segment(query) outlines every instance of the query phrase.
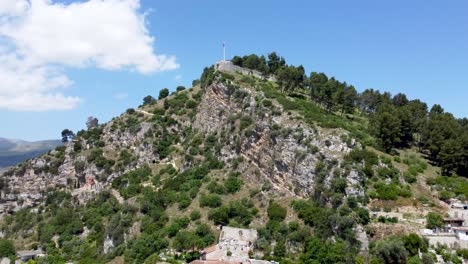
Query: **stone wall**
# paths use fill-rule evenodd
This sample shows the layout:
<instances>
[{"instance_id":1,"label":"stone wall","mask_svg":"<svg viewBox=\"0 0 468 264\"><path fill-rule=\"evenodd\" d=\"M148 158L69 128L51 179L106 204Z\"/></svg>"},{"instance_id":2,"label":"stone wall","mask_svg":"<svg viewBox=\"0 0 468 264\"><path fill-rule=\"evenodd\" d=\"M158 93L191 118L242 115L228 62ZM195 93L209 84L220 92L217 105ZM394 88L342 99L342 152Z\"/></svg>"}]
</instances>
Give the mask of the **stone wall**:
<instances>
[{"instance_id":1,"label":"stone wall","mask_svg":"<svg viewBox=\"0 0 468 264\"><path fill-rule=\"evenodd\" d=\"M240 66L235 65L230 61L220 61L215 64L215 69L221 71L225 72L240 73L240 74L254 76L258 78L264 78L263 74L262 73L258 71L240 67ZM270 75L266 78L270 81L276 81L276 78L272 75Z\"/></svg>"}]
</instances>

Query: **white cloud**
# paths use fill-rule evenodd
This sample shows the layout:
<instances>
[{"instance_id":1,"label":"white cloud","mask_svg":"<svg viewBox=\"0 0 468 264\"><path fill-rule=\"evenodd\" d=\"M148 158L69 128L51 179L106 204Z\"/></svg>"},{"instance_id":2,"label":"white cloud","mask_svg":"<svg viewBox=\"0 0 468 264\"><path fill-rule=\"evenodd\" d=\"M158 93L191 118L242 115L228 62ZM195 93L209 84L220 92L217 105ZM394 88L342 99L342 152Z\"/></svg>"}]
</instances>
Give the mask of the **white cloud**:
<instances>
[{"instance_id":1,"label":"white cloud","mask_svg":"<svg viewBox=\"0 0 468 264\"><path fill-rule=\"evenodd\" d=\"M155 40L148 32L145 22L145 14L140 12L140 0L94 0L72 3L68 5L47 0L0 0L0 81L0 107L14 110L37 111L70 109L76 107L81 102L79 98L64 95L59 91L72 83L64 73L64 69L73 68L95 67L106 70L132 70L143 74L176 69L178 65L174 56L155 54L153 46Z\"/></svg>"},{"instance_id":2,"label":"white cloud","mask_svg":"<svg viewBox=\"0 0 468 264\"><path fill-rule=\"evenodd\" d=\"M182 80L182 75L179 74L175 76L174 79L176 82L181 82Z\"/></svg>"},{"instance_id":3,"label":"white cloud","mask_svg":"<svg viewBox=\"0 0 468 264\"><path fill-rule=\"evenodd\" d=\"M0 1L0 15L10 15L15 16L23 14L24 11L29 7L29 3L27 1L21 0L2 0L4 1Z\"/></svg>"}]
</instances>

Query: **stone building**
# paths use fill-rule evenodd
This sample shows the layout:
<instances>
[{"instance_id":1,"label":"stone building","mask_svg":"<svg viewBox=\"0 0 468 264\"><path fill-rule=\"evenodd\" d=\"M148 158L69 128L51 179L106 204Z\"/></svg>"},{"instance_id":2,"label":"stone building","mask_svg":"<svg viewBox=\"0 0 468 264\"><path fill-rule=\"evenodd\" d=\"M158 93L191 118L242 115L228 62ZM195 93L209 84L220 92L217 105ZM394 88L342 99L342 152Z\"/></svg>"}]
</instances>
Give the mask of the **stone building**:
<instances>
[{"instance_id":1,"label":"stone building","mask_svg":"<svg viewBox=\"0 0 468 264\"><path fill-rule=\"evenodd\" d=\"M276 78L272 75L264 76L261 72L254 70L245 68L235 65L230 61L219 61L215 63L215 70L217 70L229 73L229 72L234 73L238 73L249 76L254 76L258 78L265 78L270 81L276 81Z\"/></svg>"},{"instance_id":2,"label":"stone building","mask_svg":"<svg viewBox=\"0 0 468 264\"><path fill-rule=\"evenodd\" d=\"M248 263L249 257L249 251L253 250L254 243L257 239L257 231L253 229L245 229L229 227L224 226L222 228L220 236L217 244L205 249L202 253L202 260L222 260L226 261L235 262Z\"/></svg>"}]
</instances>

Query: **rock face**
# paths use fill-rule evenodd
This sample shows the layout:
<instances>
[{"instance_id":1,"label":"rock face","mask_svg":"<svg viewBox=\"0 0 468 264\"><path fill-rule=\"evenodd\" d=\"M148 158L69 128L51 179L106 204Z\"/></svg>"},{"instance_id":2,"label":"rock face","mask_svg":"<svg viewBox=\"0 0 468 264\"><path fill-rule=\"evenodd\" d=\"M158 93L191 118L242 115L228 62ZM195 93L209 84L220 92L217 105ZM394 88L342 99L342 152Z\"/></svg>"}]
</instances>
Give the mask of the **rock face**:
<instances>
[{"instance_id":1,"label":"rock face","mask_svg":"<svg viewBox=\"0 0 468 264\"><path fill-rule=\"evenodd\" d=\"M234 99L226 85L219 83L214 83L207 89L194 123L193 127L207 133L213 133L219 131L232 131L233 125L232 116L238 115L242 118L254 120L252 128L247 132L241 130L242 135L229 134L227 142L222 150L222 158L226 161L238 155L242 156L251 161L251 165L257 168L262 177L270 181L275 189L285 194L308 196L313 192L318 164L324 164L328 166L337 167L339 163L355 144L353 140L351 146L341 140L342 136L347 136L345 131L334 129L329 130L313 128L284 114L279 116L273 116L256 104L255 99L264 96L260 93L246 89L239 92L245 96L242 100ZM351 172L349 182L355 184L360 180L356 172ZM362 192L350 186L349 192L353 194ZM333 170L329 170L328 179Z\"/></svg>"},{"instance_id":2,"label":"rock face","mask_svg":"<svg viewBox=\"0 0 468 264\"><path fill-rule=\"evenodd\" d=\"M176 126L169 126L169 133L180 134L183 129L188 128L207 134L215 133L224 140L220 157L227 165L234 159L241 157L246 161L242 170L246 175L271 187L280 194L308 197L313 193L317 184L329 185L336 171L347 178L348 184L346 191L348 195L362 195L361 179L356 171L347 171L341 167L343 158L356 144L354 140L343 141L347 136L347 132L339 129L324 129L313 126L297 119L294 114L278 111L274 115L272 108L281 110L281 106L273 102L273 107L264 107L260 102L266 98L261 91L238 87L234 91L225 83L216 81L206 89L192 121L183 120ZM154 124L149 122L153 114L147 113L142 120L117 129L119 123L130 124L129 118L123 115L104 125L98 139L93 141L91 137L68 143L61 152L53 151L46 155L29 161L10 173L6 173L1 177L6 184L1 185L0 213L37 205L47 191L54 189L68 189L82 202L86 201L96 193L108 188L115 178L130 170L149 163L161 162L160 156L154 148L154 144L148 143L147 138L152 132ZM118 170L105 170L105 161L99 166L95 160L89 161L89 154L98 144L103 151L102 158L119 163L121 158L121 152L125 150L134 157L128 164L120 164ZM257 75L257 73L224 62L216 65L218 70L231 72L240 70L249 72L244 74ZM175 164L174 160L162 160L166 164ZM73 151L78 147L82 148L85 153ZM140 110L137 114L143 115Z\"/></svg>"}]
</instances>

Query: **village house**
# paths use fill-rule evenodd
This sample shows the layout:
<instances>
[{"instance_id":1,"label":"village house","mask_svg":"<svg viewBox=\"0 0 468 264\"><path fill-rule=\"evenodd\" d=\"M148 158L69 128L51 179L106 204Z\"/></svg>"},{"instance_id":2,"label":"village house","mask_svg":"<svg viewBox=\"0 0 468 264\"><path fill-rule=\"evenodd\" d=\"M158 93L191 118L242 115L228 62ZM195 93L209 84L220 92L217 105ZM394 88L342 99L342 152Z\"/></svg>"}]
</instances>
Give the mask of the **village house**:
<instances>
[{"instance_id":1,"label":"village house","mask_svg":"<svg viewBox=\"0 0 468 264\"><path fill-rule=\"evenodd\" d=\"M220 236L217 244L206 249L202 253L202 260L224 260L234 262L246 262L249 258L249 251L253 249L254 242L257 240L257 231L253 229L245 229L229 227L223 226L221 232Z\"/></svg>"},{"instance_id":2,"label":"village house","mask_svg":"<svg viewBox=\"0 0 468 264\"><path fill-rule=\"evenodd\" d=\"M19 251L17 252L17 256L22 262L26 262L37 257L43 257L45 256L44 252L40 249L36 250L31 250Z\"/></svg>"},{"instance_id":3,"label":"village house","mask_svg":"<svg viewBox=\"0 0 468 264\"><path fill-rule=\"evenodd\" d=\"M454 227L453 229L457 238L462 241L468 241L468 227L464 227L465 226L461 227Z\"/></svg>"},{"instance_id":4,"label":"village house","mask_svg":"<svg viewBox=\"0 0 468 264\"><path fill-rule=\"evenodd\" d=\"M466 205L455 199L452 199L449 205L449 209L447 213L449 216L443 219L444 225L443 227L434 229L422 229L421 234L428 239L430 245L444 244L451 248L468 248L468 212L465 207Z\"/></svg>"},{"instance_id":5,"label":"village house","mask_svg":"<svg viewBox=\"0 0 468 264\"><path fill-rule=\"evenodd\" d=\"M245 229L223 226L217 244L204 249L201 253L201 259L199 260L192 261L191 264L271 264L277 262L271 261L249 259L249 253L254 249L254 244L258 236L256 229Z\"/></svg>"}]
</instances>

